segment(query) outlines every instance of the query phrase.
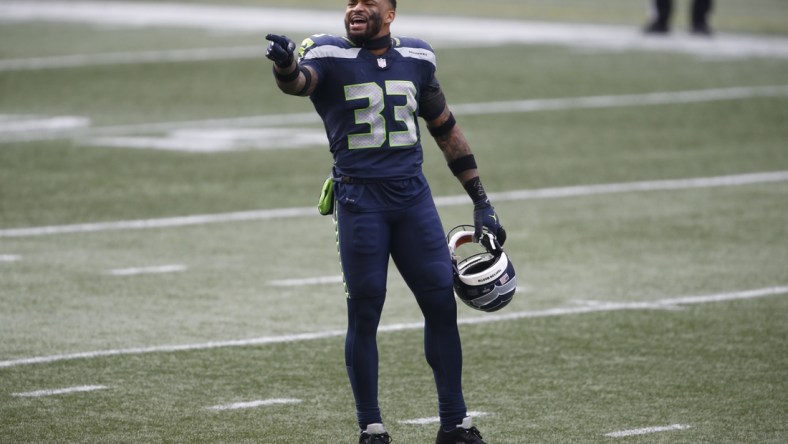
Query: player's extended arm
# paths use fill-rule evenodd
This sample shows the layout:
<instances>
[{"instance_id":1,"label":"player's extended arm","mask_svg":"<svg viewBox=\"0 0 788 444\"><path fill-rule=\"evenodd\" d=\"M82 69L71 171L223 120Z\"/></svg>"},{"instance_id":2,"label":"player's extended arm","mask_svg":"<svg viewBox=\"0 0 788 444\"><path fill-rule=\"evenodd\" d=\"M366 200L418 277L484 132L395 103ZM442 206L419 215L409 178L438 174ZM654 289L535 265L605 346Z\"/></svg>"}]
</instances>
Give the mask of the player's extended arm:
<instances>
[{"instance_id":1,"label":"player's extended arm","mask_svg":"<svg viewBox=\"0 0 788 444\"><path fill-rule=\"evenodd\" d=\"M477 165L469 144L451 112L443 99L439 99L439 104L443 103L443 108L438 117L427 121L428 129L442 151L450 169L462 184L474 204L474 239L480 239L483 227L488 228L498 239L502 246L506 239L506 232L500 224L500 220L488 198L479 177Z\"/></svg>"},{"instance_id":2,"label":"player's extended arm","mask_svg":"<svg viewBox=\"0 0 788 444\"><path fill-rule=\"evenodd\" d=\"M309 67L299 65L295 55L296 46L294 42L285 36L269 34L265 37L269 42L265 56L274 62L273 71L278 87L286 94L302 96L309 96L316 88L318 81L318 77L316 71Z\"/></svg>"}]
</instances>

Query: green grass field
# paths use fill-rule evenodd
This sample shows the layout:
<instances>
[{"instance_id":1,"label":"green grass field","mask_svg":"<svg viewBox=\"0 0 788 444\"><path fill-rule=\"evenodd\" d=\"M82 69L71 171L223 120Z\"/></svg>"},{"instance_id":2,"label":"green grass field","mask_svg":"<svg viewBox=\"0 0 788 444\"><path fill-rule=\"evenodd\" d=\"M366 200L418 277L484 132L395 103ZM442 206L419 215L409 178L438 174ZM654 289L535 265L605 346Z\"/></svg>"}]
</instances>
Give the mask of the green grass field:
<instances>
[{"instance_id":1,"label":"green grass field","mask_svg":"<svg viewBox=\"0 0 788 444\"><path fill-rule=\"evenodd\" d=\"M98 26L86 23L4 21L0 18L0 443L96 442L356 443L353 401L343 363L345 306L331 220L317 215L315 199L332 162L326 146L313 142L292 147L293 139L322 132L308 100L284 96L274 86L268 61L260 57L180 62L114 63L35 69L3 69L4 60L208 48L264 47L263 33L178 27ZM788 434L788 58L777 56L707 58L669 51L614 51L503 42L499 45L437 45L439 78L480 163L482 177L509 234L506 248L516 266L520 286L514 301L499 314L483 314L459 305L464 351L464 385L470 409L488 444L557 443L786 443ZM380 391L384 420L396 443L433 443L437 410L431 373L423 358L419 311L406 286L392 267L379 342L381 360ZM586 1L443 1L400 3L399 13L472 16L642 26L646 3L618 0ZM779 0L719 1L714 23L719 32L772 38L788 35L788 7ZM458 206L449 198L463 194L432 141L425 141L425 168L447 230L471 219L471 202ZM134 143L207 144L212 138L236 143L204 152L130 147ZM245 5L332 8L327 2L235 1ZM511 104L523 100L531 111L483 112L478 103ZM39 124L68 116L84 123L58 133ZM605 99L606 106L586 106L590 97Z\"/></svg>"}]
</instances>

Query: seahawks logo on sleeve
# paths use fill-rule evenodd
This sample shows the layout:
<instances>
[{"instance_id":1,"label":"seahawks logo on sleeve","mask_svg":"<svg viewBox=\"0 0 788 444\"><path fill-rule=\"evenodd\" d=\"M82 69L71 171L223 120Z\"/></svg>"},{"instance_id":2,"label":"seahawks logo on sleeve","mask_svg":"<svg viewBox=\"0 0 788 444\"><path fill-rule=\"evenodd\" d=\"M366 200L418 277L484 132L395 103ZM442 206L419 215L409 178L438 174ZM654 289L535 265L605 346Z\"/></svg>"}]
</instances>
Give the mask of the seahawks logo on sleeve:
<instances>
[{"instance_id":1,"label":"seahawks logo on sleeve","mask_svg":"<svg viewBox=\"0 0 788 444\"><path fill-rule=\"evenodd\" d=\"M299 49L298 54L299 61L303 60L305 55L315 44L315 43L312 37L316 37L317 36L313 36L303 40L301 44Z\"/></svg>"}]
</instances>

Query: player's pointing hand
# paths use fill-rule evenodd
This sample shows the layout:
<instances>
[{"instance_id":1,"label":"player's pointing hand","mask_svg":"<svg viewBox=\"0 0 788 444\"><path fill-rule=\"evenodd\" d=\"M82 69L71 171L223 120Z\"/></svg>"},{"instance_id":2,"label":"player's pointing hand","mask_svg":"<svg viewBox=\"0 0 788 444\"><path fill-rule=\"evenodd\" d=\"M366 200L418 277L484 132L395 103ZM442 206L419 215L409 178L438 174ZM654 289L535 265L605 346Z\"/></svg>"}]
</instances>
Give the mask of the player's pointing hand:
<instances>
[{"instance_id":1,"label":"player's pointing hand","mask_svg":"<svg viewBox=\"0 0 788 444\"><path fill-rule=\"evenodd\" d=\"M266 53L266 57L273 61L278 66L282 68L290 66L294 59L294 53L296 46L294 42L284 35L267 34L266 38L269 42Z\"/></svg>"}]
</instances>

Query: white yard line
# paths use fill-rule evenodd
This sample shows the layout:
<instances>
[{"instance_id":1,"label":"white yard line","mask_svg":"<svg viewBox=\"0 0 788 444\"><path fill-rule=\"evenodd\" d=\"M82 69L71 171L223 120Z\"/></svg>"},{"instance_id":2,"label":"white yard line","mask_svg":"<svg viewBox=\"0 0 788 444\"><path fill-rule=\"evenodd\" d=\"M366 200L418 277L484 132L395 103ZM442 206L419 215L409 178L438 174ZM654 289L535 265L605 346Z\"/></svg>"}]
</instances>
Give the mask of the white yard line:
<instances>
[{"instance_id":1,"label":"white yard line","mask_svg":"<svg viewBox=\"0 0 788 444\"><path fill-rule=\"evenodd\" d=\"M313 216L317 214L314 207L303 207L301 208L287 208L227 213L196 215L156 219L120 221L80 224L10 229L0 230L0 237L23 237L72 233L82 233L136 229L163 228L179 227L217 223L276 219L298 217Z\"/></svg>"},{"instance_id":2,"label":"white yard line","mask_svg":"<svg viewBox=\"0 0 788 444\"><path fill-rule=\"evenodd\" d=\"M535 200L623 193L695 189L781 182L788 181L788 171L770 172L709 177L618 183L561 187L546 188L529 190L515 190L504 192L492 192L487 195L495 202ZM434 198L437 206L447 206L467 204L467 196L457 195Z\"/></svg>"},{"instance_id":3,"label":"white yard line","mask_svg":"<svg viewBox=\"0 0 788 444\"><path fill-rule=\"evenodd\" d=\"M458 115L480 115L541 112L577 109L594 109L700 103L729 100L776 97L788 97L788 85L765 85L650 93L522 100L460 104L452 105L452 111ZM321 123L315 112L253 116L193 121L165 122L95 127L52 128L48 130L38 127L30 131L3 131L0 126L0 143L44 141L68 138L79 139L109 136L155 133L194 128L277 127Z\"/></svg>"},{"instance_id":4,"label":"white yard line","mask_svg":"<svg viewBox=\"0 0 788 444\"><path fill-rule=\"evenodd\" d=\"M299 399L283 398L276 399L259 400L247 402L238 402L227 404L205 407L206 410L222 411L229 410L233 410L255 408L263 406L291 404L297 404L303 402Z\"/></svg>"},{"instance_id":5,"label":"white yard line","mask_svg":"<svg viewBox=\"0 0 788 444\"><path fill-rule=\"evenodd\" d=\"M7 254L0 254L0 262L16 262L21 260L23 258L19 255Z\"/></svg>"},{"instance_id":6,"label":"white yard line","mask_svg":"<svg viewBox=\"0 0 788 444\"><path fill-rule=\"evenodd\" d=\"M506 192L488 193L491 199L496 202L549 199L633 192L642 192L734 186L782 182L788 181L788 171L767 172L725 176L634 182L548 188L525 190L515 190ZM313 207L296 207L226 213L196 215L166 218L104 222L64 225L0 229L0 238L30 237L50 235L158 228L168 228L219 223L280 219L299 217L317 217L317 210ZM442 207L468 204L467 195L435 197L436 206Z\"/></svg>"},{"instance_id":7,"label":"white yard line","mask_svg":"<svg viewBox=\"0 0 788 444\"><path fill-rule=\"evenodd\" d=\"M683 430L691 428L691 426L682 424L672 424L674 425L652 427L648 427L644 428L620 431L608 433L603 436L619 438L617 437L627 437L661 432L679 430Z\"/></svg>"},{"instance_id":8,"label":"white yard line","mask_svg":"<svg viewBox=\"0 0 788 444\"><path fill-rule=\"evenodd\" d=\"M74 393L85 392L107 389L107 387L103 385L90 385L88 386L80 386L57 389L51 389L28 392L16 393L12 393L12 396L17 397L40 397Z\"/></svg>"},{"instance_id":9,"label":"white yard line","mask_svg":"<svg viewBox=\"0 0 788 444\"><path fill-rule=\"evenodd\" d=\"M278 280L270 281L269 284L273 286L290 287L312 285L335 284L344 282L342 276L336 275L332 276L324 276L307 278Z\"/></svg>"},{"instance_id":10,"label":"white yard line","mask_svg":"<svg viewBox=\"0 0 788 444\"><path fill-rule=\"evenodd\" d=\"M396 421L400 424L413 425L423 425L436 424L440 422L440 417L425 417L423 418L419 418L404 420ZM478 417L482 417L490 415L490 414L486 412L476 411L468 411L467 415L475 418Z\"/></svg>"},{"instance_id":11,"label":"white yard line","mask_svg":"<svg viewBox=\"0 0 788 444\"><path fill-rule=\"evenodd\" d=\"M91 122L90 119L76 116L59 116L53 117L49 116L27 115L16 115L0 114L0 135L8 134L27 133L65 131L83 129L89 126Z\"/></svg>"},{"instance_id":12,"label":"white yard line","mask_svg":"<svg viewBox=\"0 0 788 444\"><path fill-rule=\"evenodd\" d=\"M698 38L681 32L658 38L643 34L637 26L627 26L557 23L473 17L445 17L402 14L398 16L393 28L395 34L418 36L435 43L447 43L497 46L503 44L558 45L585 50L589 49L615 51L655 51L684 53L706 58L788 57L788 38L718 33L712 38ZM112 26L186 28L214 30L225 32L287 32L296 40L315 33L343 34L342 9L316 10L203 4L81 1L50 1L4 0L0 5L0 21L15 22L45 21L61 23L80 23L105 27Z\"/></svg>"},{"instance_id":13,"label":"white yard line","mask_svg":"<svg viewBox=\"0 0 788 444\"><path fill-rule=\"evenodd\" d=\"M188 268L184 265L178 264L171 264L169 265L143 267L137 267L131 268L115 269L108 271L108 274L115 276L132 276L144 274L160 274L180 272L184 271Z\"/></svg>"},{"instance_id":14,"label":"white yard line","mask_svg":"<svg viewBox=\"0 0 788 444\"><path fill-rule=\"evenodd\" d=\"M774 85L770 86L740 87L637 94L541 99L464 104L455 105L451 106L452 112L462 115L476 115L537 112L559 110L606 108L696 103L766 97L783 97L788 96L788 85Z\"/></svg>"},{"instance_id":15,"label":"white yard line","mask_svg":"<svg viewBox=\"0 0 788 444\"><path fill-rule=\"evenodd\" d=\"M264 45L258 46L243 46L208 48L178 49L166 50L87 54L78 54L59 56L12 59L0 59L0 72L86 67L93 66L151 63L172 63L243 59L261 59L265 53Z\"/></svg>"},{"instance_id":16,"label":"white yard line","mask_svg":"<svg viewBox=\"0 0 788 444\"><path fill-rule=\"evenodd\" d=\"M669 298L652 301L646 306L641 302L612 302L604 304L575 307L559 307L545 310L516 312L493 315L482 315L458 320L459 325L472 325L524 319L583 314L588 313L630 310L659 309L686 305L690 305L788 295L788 286L779 286L734 292L695 296L688 296ZM215 341L204 343L169 345L104 350L16 359L0 361L0 368L14 367L23 365L42 364L60 361L152 353L185 351L244 346L257 346L271 344L290 343L317 340L344 336L347 331L343 329L236 340ZM378 331L383 333L423 329L423 322L395 324L381 325Z\"/></svg>"}]
</instances>

